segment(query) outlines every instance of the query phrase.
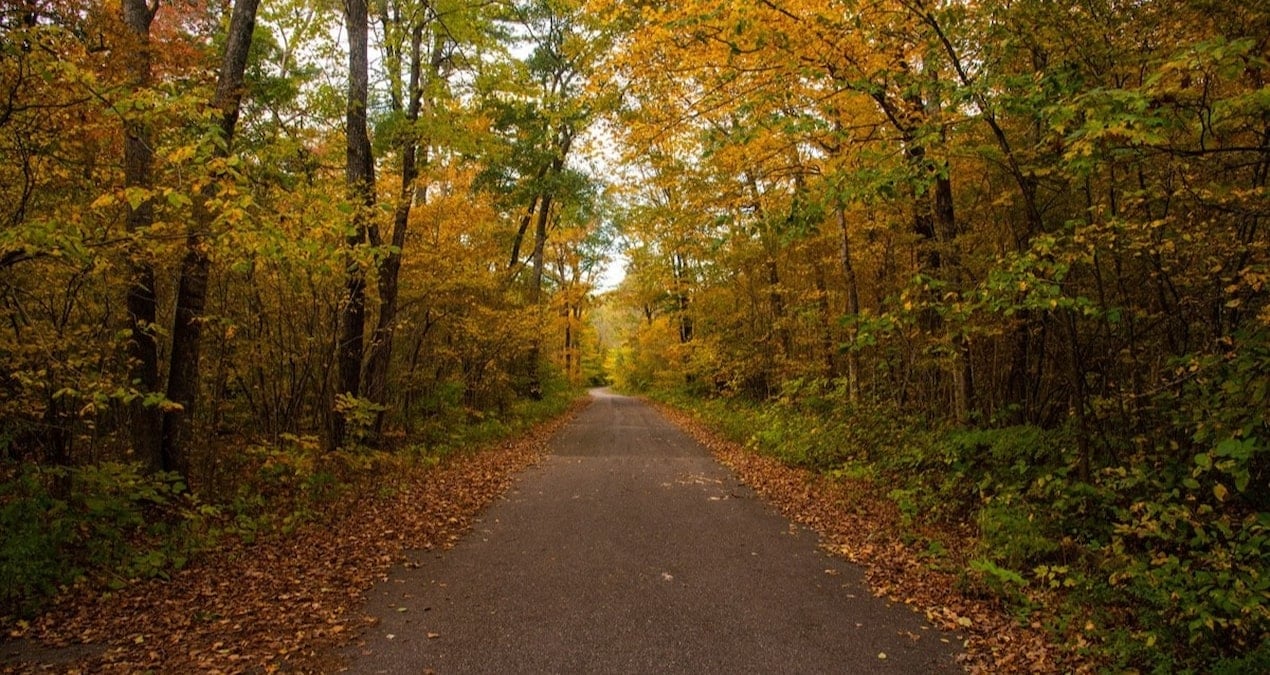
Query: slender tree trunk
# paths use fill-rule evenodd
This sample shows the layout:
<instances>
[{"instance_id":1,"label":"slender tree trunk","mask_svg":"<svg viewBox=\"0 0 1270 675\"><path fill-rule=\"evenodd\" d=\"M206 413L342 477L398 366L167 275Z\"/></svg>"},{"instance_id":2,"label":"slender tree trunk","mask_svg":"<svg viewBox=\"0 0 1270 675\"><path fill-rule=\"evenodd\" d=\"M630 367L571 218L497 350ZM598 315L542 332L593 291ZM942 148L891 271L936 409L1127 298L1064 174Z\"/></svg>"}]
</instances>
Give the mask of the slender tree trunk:
<instances>
[{"instance_id":1,"label":"slender tree trunk","mask_svg":"<svg viewBox=\"0 0 1270 675\"><path fill-rule=\"evenodd\" d=\"M531 303L538 304L542 299L542 283L544 278L545 262L545 247L548 235L548 227L550 211L553 204L553 195L545 194L541 201L541 209L537 215L535 229L535 243L532 255L532 274L530 294Z\"/></svg>"},{"instance_id":2,"label":"slender tree trunk","mask_svg":"<svg viewBox=\"0 0 1270 675\"><path fill-rule=\"evenodd\" d=\"M574 361L574 382L579 384L582 380L582 352L581 335L577 335L572 339L575 356ZM581 333L582 327L583 307L580 301L571 308L571 325L574 326L577 333Z\"/></svg>"},{"instance_id":3,"label":"slender tree trunk","mask_svg":"<svg viewBox=\"0 0 1270 675\"><path fill-rule=\"evenodd\" d=\"M1086 407L1087 398L1084 368L1081 361L1075 312L1071 310L1065 310L1064 315L1069 341L1069 378L1071 382L1070 405L1076 417L1078 426L1077 435L1077 444L1078 448L1077 467L1080 479L1087 483L1091 478L1091 461L1090 430Z\"/></svg>"},{"instance_id":4,"label":"slender tree trunk","mask_svg":"<svg viewBox=\"0 0 1270 675\"><path fill-rule=\"evenodd\" d=\"M155 271L143 247L134 243L129 258L131 277L126 299L131 335L128 345L131 382L140 394L130 405L132 443L134 452L153 469L163 469L161 446L161 414L158 408L144 405L143 399L161 389L156 333L157 308ZM152 85L150 27L158 8L158 0L149 5L143 0L122 0L123 20L136 43L126 59L131 85L137 91ZM126 188L153 189L153 147L148 121L142 120L125 120L124 168ZM136 243L144 237L154 221L154 206L149 198L128 211L126 227Z\"/></svg>"},{"instance_id":5,"label":"slender tree trunk","mask_svg":"<svg viewBox=\"0 0 1270 675\"><path fill-rule=\"evenodd\" d=\"M692 318L689 314L690 300L687 292L685 279L687 263L678 253L672 255L672 272L674 280L674 294L676 306L679 342L684 345L692 340L694 331Z\"/></svg>"},{"instance_id":6,"label":"slender tree trunk","mask_svg":"<svg viewBox=\"0 0 1270 675\"><path fill-rule=\"evenodd\" d=\"M169 400L180 405L182 409L165 411L163 418L161 454L164 468L188 477L189 461L186 433L193 420L199 384L199 365L203 317L207 296L209 265L204 239L212 226L214 216L207 204L216 195L215 183L209 183L194 200L193 223L187 234L186 252L181 267L172 337L172 349L167 394ZM218 131L222 141L213 152L218 157L228 157L240 109L245 67L254 29L259 0L238 0L234 6L213 105L221 114Z\"/></svg>"},{"instance_id":7,"label":"slender tree trunk","mask_svg":"<svg viewBox=\"0 0 1270 675\"><path fill-rule=\"evenodd\" d=\"M422 105L422 57L421 48L423 28L421 24L412 29L410 49L411 54L406 121L411 128L401 140L402 166L401 184L394 216L390 242L392 246L381 262L378 277L380 302L378 318L371 343L366 376L366 392L369 399L382 405L388 403L386 394L388 373L391 358L398 303L399 276L411 209L416 196L415 183L418 176L419 152L423 153L423 165L427 164L427 147L422 145L413 128L420 116ZM443 43L439 38L433 48L429 75L434 77L439 69ZM376 434L382 431L383 413L377 417Z\"/></svg>"},{"instance_id":8,"label":"slender tree trunk","mask_svg":"<svg viewBox=\"0 0 1270 675\"><path fill-rule=\"evenodd\" d=\"M835 376L836 366L831 311L825 271L822 265L818 263L814 265L814 278L817 309L821 325L821 357L825 378L831 379Z\"/></svg>"},{"instance_id":9,"label":"slender tree trunk","mask_svg":"<svg viewBox=\"0 0 1270 675\"><path fill-rule=\"evenodd\" d=\"M573 358L574 351L573 336L572 313L571 308L566 304L562 314L563 318L565 319L563 352L566 376L573 382L573 367L574 363Z\"/></svg>"},{"instance_id":10,"label":"slender tree trunk","mask_svg":"<svg viewBox=\"0 0 1270 675\"><path fill-rule=\"evenodd\" d=\"M371 209L375 202L374 171L367 126L368 63L368 19L367 0L346 0L345 7L349 46L349 84L346 123L346 180L348 196L354 207L352 227L346 242L348 248L345 290L338 354L339 393L358 397L361 393L361 371L364 348L366 315L365 298L366 273L356 258L355 250L365 243L370 225ZM337 414L334 418L331 444L337 448L345 443L347 428L342 416Z\"/></svg>"},{"instance_id":11,"label":"slender tree trunk","mask_svg":"<svg viewBox=\"0 0 1270 675\"><path fill-rule=\"evenodd\" d=\"M536 195L531 200L526 212L522 215L518 231L513 241L513 245L508 267L511 270L515 271L520 260L520 254L524 239L529 226L533 219L540 196Z\"/></svg>"},{"instance_id":12,"label":"slender tree trunk","mask_svg":"<svg viewBox=\"0 0 1270 675\"><path fill-rule=\"evenodd\" d=\"M787 325L785 325L785 301L781 291L779 271L772 245L765 229L760 234L766 254L764 265L768 284L768 303L779 344L782 348L782 355L787 358L791 355L792 338ZM761 194L755 177L747 173L745 177L751 193L752 202L758 219L762 222L766 217L761 200Z\"/></svg>"},{"instance_id":13,"label":"slender tree trunk","mask_svg":"<svg viewBox=\"0 0 1270 675\"><path fill-rule=\"evenodd\" d=\"M786 310L784 294L782 293L778 266L775 258L769 257L765 262L765 269L767 273L768 291L768 300L773 317L779 344L782 350L782 355L786 358L792 357L792 334L786 321Z\"/></svg>"},{"instance_id":14,"label":"slender tree trunk","mask_svg":"<svg viewBox=\"0 0 1270 675\"><path fill-rule=\"evenodd\" d=\"M860 358L856 346L860 305L857 279L853 261L850 233L843 206L839 204L836 209L841 238L841 261L847 288L847 314L851 320L847 333L848 350L847 355L847 373L849 401L854 405L860 402Z\"/></svg>"},{"instance_id":15,"label":"slender tree trunk","mask_svg":"<svg viewBox=\"0 0 1270 675\"><path fill-rule=\"evenodd\" d=\"M955 239L961 232L956 220L952 185L945 165L940 167L940 171L935 180L932 203L936 227L936 233L944 250L940 259L945 277L951 277L954 292L960 297L963 288L959 256L955 247ZM949 337L953 347L953 383L954 413L958 422L967 423L975 407L971 349L969 340L961 330L957 330Z\"/></svg>"},{"instance_id":16,"label":"slender tree trunk","mask_svg":"<svg viewBox=\"0 0 1270 675\"><path fill-rule=\"evenodd\" d=\"M542 285L545 267L544 263L545 249L547 238L549 217L553 201L552 194L547 194L542 197L540 210L537 215L535 227L535 244L532 256L532 273L530 293L531 304L536 307L542 303ZM540 364L541 346L541 337L536 337L526 357L526 364L529 375L529 393L532 398L539 400L542 396L542 388Z\"/></svg>"}]
</instances>

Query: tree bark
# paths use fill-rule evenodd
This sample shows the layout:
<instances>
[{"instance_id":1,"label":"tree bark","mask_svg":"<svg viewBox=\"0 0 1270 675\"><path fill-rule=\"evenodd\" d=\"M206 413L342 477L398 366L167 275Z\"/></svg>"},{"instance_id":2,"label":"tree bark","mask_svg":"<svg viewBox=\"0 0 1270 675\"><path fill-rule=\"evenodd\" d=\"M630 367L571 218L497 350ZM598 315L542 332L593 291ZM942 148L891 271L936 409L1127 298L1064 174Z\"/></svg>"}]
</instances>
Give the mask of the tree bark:
<instances>
[{"instance_id":1,"label":"tree bark","mask_svg":"<svg viewBox=\"0 0 1270 675\"><path fill-rule=\"evenodd\" d=\"M349 44L349 83L346 120L346 182L348 198L354 207L352 226L347 238L345 297L343 307L337 360L339 381L336 394L361 395L361 373L364 350L366 314L365 299L366 273L357 259L354 251L366 242L370 225L371 209L375 203L374 172L373 161L367 126L368 68L368 9L366 0L345 0L345 10ZM347 427L341 414L333 417L332 446L340 448L346 441Z\"/></svg>"},{"instance_id":2,"label":"tree bark","mask_svg":"<svg viewBox=\"0 0 1270 675\"><path fill-rule=\"evenodd\" d=\"M167 399L180 405L180 409L166 410L163 416L161 454L164 469L189 477L189 455L185 437L194 416L199 384L199 360L209 275L209 262L204 241L213 224L214 215L207 205L216 193L215 182L209 182L193 200L193 224L187 233L186 252L182 261L172 339L171 363L167 388ZM233 8L217 86L212 105L221 112L218 128L220 139L213 152L216 157L228 157L241 106L244 73L254 30L256 14L260 0L237 0Z\"/></svg>"},{"instance_id":3,"label":"tree bark","mask_svg":"<svg viewBox=\"0 0 1270 675\"><path fill-rule=\"evenodd\" d=\"M778 266L774 257L768 257L764 264L767 274L769 307L772 313L776 333L783 357L792 359L792 334L787 323L787 315L784 295L781 289L781 283Z\"/></svg>"},{"instance_id":4,"label":"tree bark","mask_svg":"<svg viewBox=\"0 0 1270 675\"><path fill-rule=\"evenodd\" d=\"M154 330L157 317L154 269L139 241L154 223L154 207L151 199L147 198L127 213L126 229L134 239L129 258L131 280L125 297L131 335L128 344L130 381L139 394L130 404L132 450L154 470L163 469L161 447L161 414L158 408L144 404L144 398L160 390L158 347ZM158 8L158 0L149 5L143 0L122 0L122 18L136 43L126 59L132 88L139 91L152 84L151 64L150 27ZM124 167L126 188L153 189L153 147L149 126L146 120L124 120Z\"/></svg>"},{"instance_id":5,"label":"tree bark","mask_svg":"<svg viewBox=\"0 0 1270 675\"><path fill-rule=\"evenodd\" d=\"M860 399L860 358L856 346L860 305L857 279L853 260L849 229L843 205L838 204L836 211L841 237L841 261L847 285L847 314L851 322L848 329L847 374L849 403L858 404Z\"/></svg>"},{"instance_id":6,"label":"tree bark","mask_svg":"<svg viewBox=\"0 0 1270 675\"><path fill-rule=\"evenodd\" d=\"M532 256L531 303L536 304L541 303L542 293L542 285L545 267L545 247L548 235L548 225L551 208L553 204L553 198L552 194L545 194L541 201L541 209L536 217L534 247Z\"/></svg>"},{"instance_id":7,"label":"tree bark","mask_svg":"<svg viewBox=\"0 0 1270 675\"><path fill-rule=\"evenodd\" d=\"M685 344L693 340L694 330L692 318L689 313L690 305L690 299L686 287L687 262L680 254L676 253L672 255L672 271L674 282L674 296L679 340L681 344Z\"/></svg>"}]
</instances>

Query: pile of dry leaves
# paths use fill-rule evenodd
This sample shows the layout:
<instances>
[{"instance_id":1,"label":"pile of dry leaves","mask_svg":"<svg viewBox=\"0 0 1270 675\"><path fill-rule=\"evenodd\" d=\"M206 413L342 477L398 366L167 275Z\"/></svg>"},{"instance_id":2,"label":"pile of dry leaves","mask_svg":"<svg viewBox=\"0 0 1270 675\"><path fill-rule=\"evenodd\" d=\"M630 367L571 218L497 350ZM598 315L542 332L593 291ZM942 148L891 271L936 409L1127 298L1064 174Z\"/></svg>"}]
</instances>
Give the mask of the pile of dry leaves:
<instances>
[{"instance_id":1,"label":"pile of dry leaves","mask_svg":"<svg viewBox=\"0 0 1270 675\"><path fill-rule=\"evenodd\" d=\"M366 622L359 612L365 592L411 549L450 546L470 525L471 518L503 492L517 473L542 458L549 437L586 403L582 401L565 415L517 439L477 452L461 455L434 468L423 467L392 477L393 486L377 486L329 521L304 528L290 536L228 546L199 560L167 581L147 581L110 595L85 594L65 596L48 614L8 635L0 656L0 672L130 673L143 671L223 673L252 672L326 672L335 666L330 660L334 648L349 641Z\"/></svg>"},{"instance_id":2,"label":"pile of dry leaves","mask_svg":"<svg viewBox=\"0 0 1270 675\"><path fill-rule=\"evenodd\" d=\"M988 599L972 598L958 590L956 575L934 570L919 548L905 543L901 537L900 514L892 502L880 496L877 488L861 481L828 477L790 467L724 439L687 414L665 406L658 406L663 413L706 447L741 480L790 518L818 532L825 549L862 566L873 593L920 608L935 626L955 631L965 638L964 664L970 672L1017 672L1040 673L1089 670L1085 665L1071 662L1054 647L1039 624L1023 626L1011 614ZM969 533L929 533L955 548L958 540L965 542Z\"/></svg>"}]
</instances>

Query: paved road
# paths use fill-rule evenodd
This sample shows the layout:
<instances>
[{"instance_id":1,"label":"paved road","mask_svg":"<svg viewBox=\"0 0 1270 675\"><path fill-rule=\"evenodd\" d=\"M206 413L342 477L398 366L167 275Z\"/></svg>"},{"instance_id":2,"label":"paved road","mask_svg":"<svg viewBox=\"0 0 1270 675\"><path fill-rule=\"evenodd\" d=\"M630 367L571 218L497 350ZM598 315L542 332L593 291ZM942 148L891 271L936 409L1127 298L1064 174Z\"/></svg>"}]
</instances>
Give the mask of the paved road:
<instances>
[{"instance_id":1,"label":"paved road","mask_svg":"<svg viewBox=\"0 0 1270 675\"><path fill-rule=\"evenodd\" d=\"M352 673L379 673L913 673L956 672L954 638L928 627L917 613L870 596L856 568L819 552L815 534L793 525L759 500L700 446L639 401L596 390L594 403L553 439L548 460L526 473L509 494L487 511L471 533L447 553L422 553L371 592L368 611L381 620L344 654Z\"/></svg>"}]
</instances>

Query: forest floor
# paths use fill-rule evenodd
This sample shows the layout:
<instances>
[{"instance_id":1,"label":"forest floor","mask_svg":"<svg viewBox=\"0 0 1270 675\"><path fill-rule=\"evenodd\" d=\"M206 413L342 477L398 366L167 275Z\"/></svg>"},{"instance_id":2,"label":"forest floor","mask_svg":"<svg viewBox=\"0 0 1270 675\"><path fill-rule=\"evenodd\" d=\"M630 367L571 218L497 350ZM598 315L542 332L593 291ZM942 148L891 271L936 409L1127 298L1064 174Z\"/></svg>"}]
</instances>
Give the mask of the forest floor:
<instances>
[{"instance_id":1,"label":"forest floor","mask_svg":"<svg viewBox=\"0 0 1270 675\"><path fill-rule=\"evenodd\" d=\"M374 622L363 613L368 592L403 564L417 567L406 551L451 548L471 527L478 515L513 483L519 473L544 459L549 441L586 403L581 401L570 413L536 428L517 439L456 456L435 467L396 476L373 495L345 503L327 523L307 525L292 535L230 545L207 555L166 581L146 581L110 594L68 594L40 619L14 627L0 644L0 672L122 673L127 672L329 672L341 667L340 649L362 636ZM955 574L936 571L918 547L904 541L895 508L885 500L854 490L850 480L826 478L785 466L726 441L682 413L662 407L662 412L707 448L743 482L787 516L820 534L822 550L861 565L873 594L916 607L937 627L954 630L965 639L964 667L979 672L1051 672L1076 669L1062 662L1038 626L1026 627L988 600L974 600L958 590Z\"/></svg>"}]
</instances>

